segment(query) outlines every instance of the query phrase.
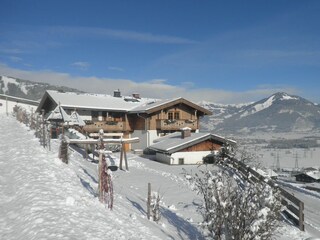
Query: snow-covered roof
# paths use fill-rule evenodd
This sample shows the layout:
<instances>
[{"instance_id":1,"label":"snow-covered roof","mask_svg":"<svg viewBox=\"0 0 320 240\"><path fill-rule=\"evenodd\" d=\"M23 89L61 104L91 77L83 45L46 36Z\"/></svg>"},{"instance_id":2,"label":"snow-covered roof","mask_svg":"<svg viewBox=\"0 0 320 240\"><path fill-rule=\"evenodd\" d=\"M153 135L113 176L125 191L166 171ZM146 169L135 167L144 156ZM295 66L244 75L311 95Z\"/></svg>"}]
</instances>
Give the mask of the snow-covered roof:
<instances>
[{"instance_id":1,"label":"snow-covered roof","mask_svg":"<svg viewBox=\"0 0 320 240\"><path fill-rule=\"evenodd\" d=\"M46 120L57 121L70 122L71 120L69 116L59 104L53 111L51 111L46 119Z\"/></svg>"},{"instance_id":2,"label":"snow-covered roof","mask_svg":"<svg viewBox=\"0 0 320 240\"><path fill-rule=\"evenodd\" d=\"M51 90L47 90L38 107L37 111L41 110L45 104L46 100L48 98L55 102L56 105L60 104L63 108L76 109L90 109L110 111L137 113L143 112L149 114L155 111L161 110L162 108L169 107L174 105L183 103L192 107L202 114L212 115L212 113L208 110L183 98L178 98L163 100L156 100L144 99L146 98L132 100L132 98L124 97L115 97L110 95L96 94L81 93L61 92Z\"/></svg>"},{"instance_id":3,"label":"snow-covered roof","mask_svg":"<svg viewBox=\"0 0 320 240\"><path fill-rule=\"evenodd\" d=\"M271 177L269 178L273 177L277 177L279 175L271 169L267 169L263 170L258 168L253 168L253 170L254 170L261 175L265 177Z\"/></svg>"},{"instance_id":4,"label":"snow-covered roof","mask_svg":"<svg viewBox=\"0 0 320 240\"><path fill-rule=\"evenodd\" d=\"M312 178L316 180L319 180L320 178L320 172L318 171L308 171L306 172L305 173L305 174Z\"/></svg>"},{"instance_id":5,"label":"snow-covered roof","mask_svg":"<svg viewBox=\"0 0 320 240\"><path fill-rule=\"evenodd\" d=\"M85 126L86 124L80 116L76 111L73 111L70 116L71 122L68 124L73 125Z\"/></svg>"},{"instance_id":6,"label":"snow-covered roof","mask_svg":"<svg viewBox=\"0 0 320 240\"><path fill-rule=\"evenodd\" d=\"M142 104L131 110L133 112L142 112L150 110L157 107L161 106L165 104L167 104L173 101L180 99L181 98L177 98L173 99L157 100L149 100L149 101Z\"/></svg>"},{"instance_id":7,"label":"snow-covered roof","mask_svg":"<svg viewBox=\"0 0 320 240\"><path fill-rule=\"evenodd\" d=\"M154 144L152 144L149 148L157 151L166 152L170 154L185 148L196 144L206 140L209 139L213 139L222 143L229 142L234 144L237 142L230 140L226 139L220 136L209 133L202 132L198 133L191 133L191 136L183 138L181 136L181 132L176 132L154 140Z\"/></svg>"},{"instance_id":8,"label":"snow-covered roof","mask_svg":"<svg viewBox=\"0 0 320 240\"><path fill-rule=\"evenodd\" d=\"M126 101L121 97L114 97L110 95L96 94L85 94L81 93L61 92L51 90L47 92L52 99L58 104L60 103L62 107L67 108L95 109L106 110L127 111L138 106L142 104L141 102L130 102Z\"/></svg>"},{"instance_id":9,"label":"snow-covered roof","mask_svg":"<svg viewBox=\"0 0 320 240\"><path fill-rule=\"evenodd\" d=\"M157 111L162 109L160 108L170 107L177 104L184 104L192 107L198 111L204 113L202 114L210 115L212 114L210 111L188 100L181 97L176 98L163 100L158 100L148 101L130 110L130 112L142 112L151 113Z\"/></svg>"}]
</instances>

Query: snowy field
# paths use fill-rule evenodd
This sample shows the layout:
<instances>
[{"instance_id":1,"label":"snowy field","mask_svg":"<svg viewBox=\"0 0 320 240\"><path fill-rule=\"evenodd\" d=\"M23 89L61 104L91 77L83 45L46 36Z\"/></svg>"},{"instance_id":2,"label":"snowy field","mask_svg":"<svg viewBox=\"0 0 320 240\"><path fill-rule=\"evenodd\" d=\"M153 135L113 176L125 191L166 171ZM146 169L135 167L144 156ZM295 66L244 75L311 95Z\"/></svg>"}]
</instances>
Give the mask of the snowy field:
<instances>
[{"instance_id":1,"label":"snowy field","mask_svg":"<svg viewBox=\"0 0 320 240\"><path fill-rule=\"evenodd\" d=\"M58 141L52 141L52 150L43 149L35 137L34 133L11 117L0 115L0 239L143 239L205 239L197 223L202 219L197 210L197 206L202 203L201 198L191 190L182 175L182 166L171 166L162 164L129 154L129 171L113 171L113 177L115 197L113 211L107 208L99 202L96 194L97 184L97 166L96 162L86 160L77 152L71 152L69 165L63 164L58 158ZM159 191L162 196L161 207L162 216L158 224L146 219L146 209L147 187L149 181L154 191ZM287 223L281 222L281 226L275 238L287 240L304 239L312 235L307 232L301 232L295 227ZM108 158L111 165L119 165L119 160L117 154ZM197 171L197 166L184 166L189 171Z\"/></svg>"},{"instance_id":2,"label":"snowy field","mask_svg":"<svg viewBox=\"0 0 320 240\"><path fill-rule=\"evenodd\" d=\"M320 132L283 133L269 133L261 132L249 135L237 136L232 136L231 139L236 139L239 144L241 148L243 148L247 151L254 154L259 162L265 167L270 168L276 167L278 159L279 161L280 168L291 169L296 168L296 161L299 168L316 167L320 167L320 147L302 148L279 149L275 148L268 148L269 141L282 139L286 140L299 139L311 138L320 139ZM319 145L320 140L317 140Z\"/></svg>"}]
</instances>

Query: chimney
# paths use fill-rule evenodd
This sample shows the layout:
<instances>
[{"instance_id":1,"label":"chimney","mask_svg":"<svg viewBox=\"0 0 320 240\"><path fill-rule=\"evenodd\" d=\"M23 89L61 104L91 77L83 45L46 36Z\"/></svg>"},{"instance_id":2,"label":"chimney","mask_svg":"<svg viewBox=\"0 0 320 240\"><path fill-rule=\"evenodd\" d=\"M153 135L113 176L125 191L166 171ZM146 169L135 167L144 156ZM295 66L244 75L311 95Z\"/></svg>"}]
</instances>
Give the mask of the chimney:
<instances>
[{"instance_id":1,"label":"chimney","mask_svg":"<svg viewBox=\"0 0 320 240\"><path fill-rule=\"evenodd\" d=\"M118 90L114 90L114 95L112 96L116 97L121 98L121 93L119 89Z\"/></svg>"},{"instance_id":2,"label":"chimney","mask_svg":"<svg viewBox=\"0 0 320 240\"><path fill-rule=\"evenodd\" d=\"M133 92L132 97L136 99L140 99L140 94L138 93L134 93Z\"/></svg>"},{"instance_id":3,"label":"chimney","mask_svg":"<svg viewBox=\"0 0 320 240\"><path fill-rule=\"evenodd\" d=\"M187 127L179 129L181 130L181 138L183 139L191 136L191 128Z\"/></svg>"}]
</instances>

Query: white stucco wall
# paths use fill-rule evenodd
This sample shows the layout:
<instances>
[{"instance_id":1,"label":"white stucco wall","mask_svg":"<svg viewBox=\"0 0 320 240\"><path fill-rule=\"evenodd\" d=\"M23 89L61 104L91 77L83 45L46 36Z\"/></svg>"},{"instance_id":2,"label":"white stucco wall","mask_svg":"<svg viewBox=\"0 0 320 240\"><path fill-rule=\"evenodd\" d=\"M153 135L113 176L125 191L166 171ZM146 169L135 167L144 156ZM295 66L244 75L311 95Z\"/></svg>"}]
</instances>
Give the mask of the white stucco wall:
<instances>
[{"instance_id":1,"label":"white stucco wall","mask_svg":"<svg viewBox=\"0 0 320 240\"><path fill-rule=\"evenodd\" d=\"M171 157L170 155L166 155L162 153L156 153L156 159L159 163L160 162L167 164L171 164Z\"/></svg>"},{"instance_id":2,"label":"white stucco wall","mask_svg":"<svg viewBox=\"0 0 320 240\"><path fill-rule=\"evenodd\" d=\"M157 131L155 130L146 130L148 131L142 130L134 130L134 132L130 135L133 137L139 137L140 141L139 143L134 143L130 146L132 146L132 149L144 149L151 145L152 144L154 139L158 138Z\"/></svg>"}]
</instances>

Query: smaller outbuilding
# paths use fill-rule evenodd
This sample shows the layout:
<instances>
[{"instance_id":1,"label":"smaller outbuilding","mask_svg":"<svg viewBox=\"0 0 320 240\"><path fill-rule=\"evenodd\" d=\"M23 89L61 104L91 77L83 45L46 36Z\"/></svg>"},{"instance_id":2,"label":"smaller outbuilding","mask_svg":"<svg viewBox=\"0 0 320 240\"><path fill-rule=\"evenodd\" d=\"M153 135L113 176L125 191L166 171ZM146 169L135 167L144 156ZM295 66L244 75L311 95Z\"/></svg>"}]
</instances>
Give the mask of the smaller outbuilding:
<instances>
[{"instance_id":1,"label":"smaller outbuilding","mask_svg":"<svg viewBox=\"0 0 320 240\"><path fill-rule=\"evenodd\" d=\"M234 145L237 143L235 141L226 139L220 136L209 133L204 133L200 132L196 133L192 133L189 128L183 128L180 132L176 132L157 139L153 142L155 143L148 147L156 153L156 160L163 163L175 165L190 164L204 164L204 158L208 156L213 154L217 154L221 147L227 143L230 145Z\"/></svg>"},{"instance_id":2,"label":"smaller outbuilding","mask_svg":"<svg viewBox=\"0 0 320 240\"><path fill-rule=\"evenodd\" d=\"M296 181L308 183L316 182L320 182L320 172L318 171L305 171L307 172L302 172L295 175Z\"/></svg>"}]
</instances>

